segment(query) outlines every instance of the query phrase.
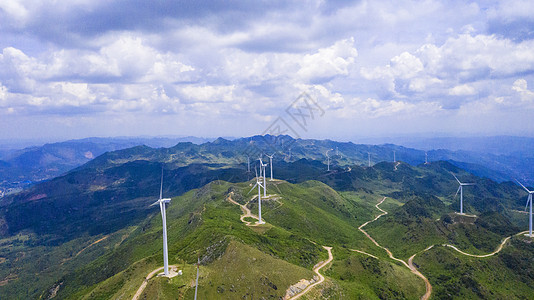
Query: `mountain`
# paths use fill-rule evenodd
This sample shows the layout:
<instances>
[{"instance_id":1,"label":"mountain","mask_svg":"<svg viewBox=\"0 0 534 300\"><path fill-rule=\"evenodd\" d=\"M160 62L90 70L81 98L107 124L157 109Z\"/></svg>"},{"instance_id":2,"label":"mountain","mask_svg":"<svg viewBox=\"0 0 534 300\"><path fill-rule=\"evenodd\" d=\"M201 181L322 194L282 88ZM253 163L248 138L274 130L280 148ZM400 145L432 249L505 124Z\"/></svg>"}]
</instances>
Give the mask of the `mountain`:
<instances>
[{"instance_id":1,"label":"mountain","mask_svg":"<svg viewBox=\"0 0 534 300\"><path fill-rule=\"evenodd\" d=\"M63 174L81 165L106 152L129 148L140 145L145 145L153 147L169 147L181 142L186 142L203 143L210 140L194 137L172 138L122 138L90 138L47 144L40 146L33 146L18 150L13 150L0 152L0 186L5 188L24 187L32 183L50 179Z\"/></svg>"},{"instance_id":2,"label":"mountain","mask_svg":"<svg viewBox=\"0 0 534 300\"><path fill-rule=\"evenodd\" d=\"M161 152L162 157L172 155L169 159L176 161L182 159L182 165L189 163L188 158L200 163L212 162L217 163L222 162L243 163L247 154L254 159L263 152L267 154L272 153L284 157L286 162L303 158L324 161L326 151L331 149L330 154L333 164L349 166L355 164L368 165L368 152L372 164L382 161L392 161L394 150L398 159L413 165L425 162L425 153L421 150L390 144L374 145L354 144L350 142L338 142L326 140L294 139L288 136L275 137L267 135L231 140L224 139L212 140L192 137L176 138L91 138L69 141L22 149L0 156L0 189L25 188L33 183L54 178L88 162L106 152L129 148L143 145L148 146L140 156L149 156L150 148L170 147L166 153ZM501 182L517 178L528 184L534 184L534 158L529 153L530 139L524 138L502 137L496 141L485 139L468 140L470 144L492 145L492 147L461 147L468 141L461 139L448 139L430 145L440 146L449 143L449 148L458 150L428 150L428 156L431 161L445 160L478 176L486 177ZM506 140L513 146L514 151L490 151L500 145L501 149ZM422 142L413 144L427 150L428 145ZM122 154L130 160L129 150ZM487 152L475 152L485 148ZM220 153L214 158L212 153ZM473 149L467 151L461 148Z\"/></svg>"},{"instance_id":3,"label":"mountain","mask_svg":"<svg viewBox=\"0 0 534 300\"><path fill-rule=\"evenodd\" d=\"M346 157L367 156L366 147L330 141L293 140L283 136L285 151L278 151L274 159L274 181L268 181L268 198L262 202L263 216L267 224L260 226L246 226L255 220L244 216L239 204L244 205L255 214L259 206L252 187L254 170L247 172L246 154L252 157L257 149L272 150L271 137L257 137L233 141L220 139L204 144L180 143L173 147L157 149L141 146L105 153L62 176L37 184L18 194L4 197L0 203L0 298L89 299L131 298L146 276L161 264L161 217L158 209L150 206L158 195L162 168L164 179L163 196L173 198L167 209L170 263L183 270L183 275L172 279L156 278L149 280L142 296L147 298L182 297L192 299L196 257L201 259L200 296L204 298L279 298L302 279L314 280L313 267L328 258L328 253L322 246L332 247L333 260L320 272L328 278L306 296L312 299L334 297L349 299L419 298L425 291L425 283L407 267L408 258L417 253L414 262L435 288L435 298L446 298L450 295L521 298L534 292L529 284L522 284L518 290L503 290L483 276L485 270L491 274L503 274L502 286L511 286L514 280L533 271L532 258L534 250L525 238L513 236L500 254L490 258L498 261L487 271L488 264L464 257L443 244L451 244L466 252L481 254L492 252L502 239L527 228L526 215L521 213L527 194L513 182L500 183L473 175L447 161L413 165L403 162L379 162L370 167L354 164ZM462 180L477 183L464 190L464 210L477 216L458 216L457 184L451 172ZM324 152L333 148L331 171L327 173ZM371 240L365 232L391 251L393 258ZM450 270L447 263L461 266L459 270ZM445 251L446 263L437 254ZM512 263L519 263L522 269L514 268ZM478 271L469 273L471 264ZM455 295L454 284L460 286ZM390 150L378 147L385 154Z\"/></svg>"}]
</instances>

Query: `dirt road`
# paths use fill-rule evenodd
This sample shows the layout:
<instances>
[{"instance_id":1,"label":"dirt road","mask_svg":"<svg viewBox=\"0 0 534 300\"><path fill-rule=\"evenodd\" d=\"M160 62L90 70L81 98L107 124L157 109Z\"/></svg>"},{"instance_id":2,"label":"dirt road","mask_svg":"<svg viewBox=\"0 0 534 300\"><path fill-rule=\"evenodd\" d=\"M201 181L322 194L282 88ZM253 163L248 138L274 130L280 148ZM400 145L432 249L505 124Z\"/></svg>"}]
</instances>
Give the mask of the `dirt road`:
<instances>
[{"instance_id":1,"label":"dirt road","mask_svg":"<svg viewBox=\"0 0 534 300\"><path fill-rule=\"evenodd\" d=\"M151 278L160 271L162 271L164 267L159 267L148 274L143 282L139 288L136 293L133 297L132 300L137 300L140 296L146 287L148 283L148 280ZM178 267L174 265L170 265L169 268L174 269L175 269Z\"/></svg>"},{"instance_id":2,"label":"dirt road","mask_svg":"<svg viewBox=\"0 0 534 300\"><path fill-rule=\"evenodd\" d=\"M430 283L426 277L416 269L412 262L413 258L415 254L409 259L408 264L404 261L393 256L392 252L386 247L382 246L363 229L366 225L377 220L382 216L389 214L378 206L383 203L387 197L384 197L379 203L375 205L376 208L382 212L382 213L377 216L372 220L365 223L361 225L358 229L363 233L378 247L386 251L386 252L390 258L401 263L411 270L411 272L423 279L425 283L426 290L425 294L420 298L423 300L429 299L432 291L432 287ZM431 246L424 251L426 251L432 248Z\"/></svg>"},{"instance_id":3,"label":"dirt road","mask_svg":"<svg viewBox=\"0 0 534 300\"><path fill-rule=\"evenodd\" d=\"M313 287L324 282L325 278L324 277L319 271L321 269L332 261L333 259L332 250L331 252L332 247L328 247L324 246L322 247L328 251L329 258L325 261L319 265L315 267L313 271L318 275L320 279L316 282L310 285L300 293L289 299L292 300L297 299L309 292Z\"/></svg>"}]
</instances>

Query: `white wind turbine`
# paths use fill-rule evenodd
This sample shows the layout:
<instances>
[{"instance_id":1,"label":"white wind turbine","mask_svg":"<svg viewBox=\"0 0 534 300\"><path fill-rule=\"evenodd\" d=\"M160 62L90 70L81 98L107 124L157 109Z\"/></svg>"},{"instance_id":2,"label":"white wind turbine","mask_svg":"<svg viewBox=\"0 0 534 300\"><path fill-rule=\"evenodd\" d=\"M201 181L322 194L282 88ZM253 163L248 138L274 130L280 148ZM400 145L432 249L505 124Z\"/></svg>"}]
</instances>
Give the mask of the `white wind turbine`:
<instances>
[{"instance_id":1,"label":"white wind turbine","mask_svg":"<svg viewBox=\"0 0 534 300\"><path fill-rule=\"evenodd\" d=\"M268 155L266 156L270 158L270 178L272 182L273 179L273 164L272 160L274 156L275 153L274 153L270 156Z\"/></svg>"},{"instance_id":2,"label":"white wind turbine","mask_svg":"<svg viewBox=\"0 0 534 300\"><path fill-rule=\"evenodd\" d=\"M425 164L428 164L428 154L425 150Z\"/></svg>"},{"instance_id":3,"label":"white wind turbine","mask_svg":"<svg viewBox=\"0 0 534 300\"><path fill-rule=\"evenodd\" d=\"M263 178L263 184L264 198L266 198L266 177L265 172L266 174L266 168L267 164L264 164L262 161L261 155L259 159L260 163L260 180L262 176Z\"/></svg>"},{"instance_id":4,"label":"white wind turbine","mask_svg":"<svg viewBox=\"0 0 534 300\"><path fill-rule=\"evenodd\" d=\"M395 164L396 162L396 152L397 151L393 150L394 162Z\"/></svg>"},{"instance_id":5,"label":"white wind turbine","mask_svg":"<svg viewBox=\"0 0 534 300\"><path fill-rule=\"evenodd\" d=\"M258 215L259 221L258 219L258 224L263 224L266 222L263 222L261 215L261 188L263 187L265 193L265 189L264 187L261 183L261 166L260 169L260 177L259 177L256 169L256 183L249 192L250 193L257 185L258 189ZM260 160L260 165L261 163L261 158Z\"/></svg>"},{"instance_id":6,"label":"white wind turbine","mask_svg":"<svg viewBox=\"0 0 534 300\"><path fill-rule=\"evenodd\" d=\"M168 260L167 240L166 219L166 215L165 204L169 203L172 200L169 198L162 198L163 175L163 166L162 168L161 183L159 200L150 205L152 206L158 204L159 204L162 217L163 233L163 247L164 269L164 275L167 276L169 275Z\"/></svg>"},{"instance_id":7,"label":"white wind turbine","mask_svg":"<svg viewBox=\"0 0 534 300\"><path fill-rule=\"evenodd\" d=\"M460 214L463 214L463 186L475 185L475 183L463 183L459 181L457 177L453 174L451 173L459 184L459 187L455 195L455 198L459 191L460 193Z\"/></svg>"},{"instance_id":8,"label":"white wind turbine","mask_svg":"<svg viewBox=\"0 0 534 300\"><path fill-rule=\"evenodd\" d=\"M333 151L333 149L328 149L330 150L327 150L325 154L327 157L327 171L330 171L329 164L330 166L330 161L328 153L329 151Z\"/></svg>"},{"instance_id":9,"label":"white wind turbine","mask_svg":"<svg viewBox=\"0 0 534 300\"><path fill-rule=\"evenodd\" d=\"M247 161L248 171L246 172L250 172L250 158L247 154Z\"/></svg>"},{"instance_id":10,"label":"white wind turbine","mask_svg":"<svg viewBox=\"0 0 534 300\"><path fill-rule=\"evenodd\" d=\"M533 237L532 232L532 210L532 196L534 193L534 191L531 191L529 190L522 184L517 180L516 180L528 193L527 204L526 202L525 211L527 206L530 202L529 220L529 234L526 236Z\"/></svg>"},{"instance_id":11,"label":"white wind turbine","mask_svg":"<svg viewBox=\"0 0 534 300\"><path fill-rule=\"evenodd\" d=\"M371 163L370 152L368 152L368 167L371 167Z\"/></svg>"}]
</instances>

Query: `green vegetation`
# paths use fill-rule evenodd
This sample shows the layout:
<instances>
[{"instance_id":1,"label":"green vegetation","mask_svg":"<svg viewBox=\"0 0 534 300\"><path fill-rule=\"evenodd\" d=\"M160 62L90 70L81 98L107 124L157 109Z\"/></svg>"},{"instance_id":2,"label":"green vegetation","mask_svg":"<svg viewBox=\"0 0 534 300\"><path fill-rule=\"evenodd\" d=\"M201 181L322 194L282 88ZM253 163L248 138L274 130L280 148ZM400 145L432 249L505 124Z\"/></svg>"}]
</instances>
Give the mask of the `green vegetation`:
<instances>
[{"instance_id":1,"label":"green vegetation","mask_svg":"<svg viewBox=\"0 0 534 300\"><path fill-rule=\"evenodd\" d=\"M316 145L311 156L296 152L301 159L293 161L277 161L276 176L285 180L267 181L268 197L262 200L262 217L267 223L260 226L248 226L239 219L243 213L239 206L227 201L229 194L236 203L247 204L254 215L259 207L253 192L248 194L254 182L237 159L236 145L221 138L208 147L184 143L168 149L141 147L108 153L65 175L42 184L9 199L0 209L0 299L11 297L29 299L55 295L56 299L94 299L131 298L148 274L162 264L162 220L157 208L149 206L155 199L159 190L161 165L164 160L164 196L174 196L167 210L169 261L184 271L183 275L171 279L157 278L150 279L143 295L148 298L174 299L178 297L192 298L195 264L199 256L201 263L200 294L205 298L277 298L283 296L287 288L301 279L312 279L312 267L329 256L322 246L333 246L334 261L321 272L327 276L326 282L313 289L304 299L325 298L369 299L386 298L420 298L425 289L423 281L402 264L389 258L384 250L376 246L357 228L382 213L375 205L387 197L379 207L389 213L363 227L379 244L389 249L395 257L405 260L417 252L415 263L434 285L433 298L471 298L510 295L517 298L534 293L534 288L525 280L515 293L508 291L515 281L533 277L534 270L531 244L523 237L514 237L497 256L486 258L467 257L440 245L451 244L468 253L485 254L493 251L502 239L526 228L526 215L519 212L524 205L524 196L520 188L510 183L497 183L473 176L444 161L415 167L401 162L395 171L393 163L379 163L371 168L353 166L349 169L334 166L332 172L325 174L323 162L311 159L327 144ZM457 185L450 172L454 172L464 180L476 182L464 195L465 210L476 217L457 215L458 198L453 198ZM256 223L255 218L246 217L246 221ZM366 251L369 255L350 250Z\"/></svg>"},{"instance_id":2,"label":"green vegetation","mask_svg":"<svg viewBox=\"0 0 534 300\"><path fill-rule=\"evenodd\" d=\"M443 247L436 247L416 257L414 261L422 273L426 274L434 288L435 299L474 299L478 298L485 299L531 299L533 292L532 282L534 281L534 247L532 240L518 235L512 239L499 255L485 258L476 258L464 256L449 248Z\"/></svg>"},{"instance_id":3,"label":"green vegetation","mask_svg":"<svg viewBox=\"0 0 534 300\"><path fill-rule=\"evenodd\" d=\"M417 299L425 293L425 287L423 281L418 277L412 273L409 269L386 260L378 259L359 253L343 249L335 250L334 257L336 258L332 266L325 274L332 278L342 287L343 299Z\"/></svg>"}]
</instances>

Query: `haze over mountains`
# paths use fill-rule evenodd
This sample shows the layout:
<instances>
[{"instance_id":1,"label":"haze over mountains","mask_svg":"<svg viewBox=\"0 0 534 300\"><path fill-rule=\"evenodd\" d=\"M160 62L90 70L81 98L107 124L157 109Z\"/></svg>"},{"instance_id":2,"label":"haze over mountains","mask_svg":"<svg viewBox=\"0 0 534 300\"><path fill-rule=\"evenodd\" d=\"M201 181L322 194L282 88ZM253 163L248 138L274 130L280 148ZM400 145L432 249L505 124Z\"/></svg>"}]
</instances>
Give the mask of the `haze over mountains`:
<instances>
[{"instance_id":1,"label":"haze over mountains","mask_svg":"<svg viewBox=\"0 0 534 300\"><path fill-rule=\"evenodd\" d=\"M405 298L416 299L425 293L425 283L406 266L409 258L416 254L414 261L434 287L435 298L524 298L534 293L534 248L527 238L514 235L527 228L527 217L523 212L526 193L513 182L498 182L471 174L449 161L433 161L424 165L424 151L392 145L370 146L324 140L295 140L288 136L255 136L231 141L221 138L205 143L181 142L167 149L141 146L106 152L61 176L36 184L17 194L5 196L0 203L0 297L76 299L131 298L147 274L161 265L161 218L157 209L148 206L158 197L162 165L164 178L163 195L173 198L168 207L169 261L184 270L184 275L172 279L152 278L143 292L144 297L192 297L194 264L199 255L201 262L200 294L203 299L255 297L285 297L292 286L302 279L312 280L312 267L329 256L321 246L332 246L333 260L322 273L328 278L304 298L315 299L326 297L349 299ZM247 206L255 215L259 206L251 190L257 156L263 153L274 153L274 181L267 181L268 196L262 206L265 225L249 226L240 220L242 211L235 203ZM468 253L483 254L492 252L505 237L513 236L500 253L480 261L463 256L443 244L451 244ZM451 172L462 180L477 183L465 189L464 208L471 217L457 215L459 200L455 195L457 184ZM378 247L359 229L363 227L381 246L390 249L395 260ZM331 171L326 172L325 152L330 149ZM375 205L383 200L380 208L390 213L372 221L380 212ZM250 155L252 171L248 173L246 155ZM368 167L368 152L372 153L372 166ZM464 152L444 151L449 155L459 155ZM398 163L391 162L394 149Z\"/></svg>"},{"instance_id":2,"label":"haze over mountains","mask_svg":"<svg viewBox=\"0 0 534 300\"><path fill-rule=\"evenodd\" d=\"M367 152L371 152L372 162L393 160L392 149L398 151L399 159L412 164L424 163L425 157L423 150L427 152L429 160L446 160L477 175L487 177L499 181L512 180L516 178L530 184L534 184L534 155L530 149L534 149L534 138L518 137L492 137L478 138L383 138L379 140L393 142L406 147L400 147L389 144L373 145L369 144L331 143L330 147L341 147L348 152L344 154L351 156L339 162L343 164L353 163L362 164L367 163ZM142 145L156 148L163 147L171 147L180 142L192 142L196 144L206 143L215 139L191 137L173 138L133 138L89 138L48 144L21 149L11 149L0 153L0 188L21 188L36 182L53 178L81 165L106 152ZM294 153L295 157L299 157L299 143L307 144L308 140L302 140L295 146ZM315 159L320 159L320 154L316 154Z\"/></svg>"}]
</instances>

